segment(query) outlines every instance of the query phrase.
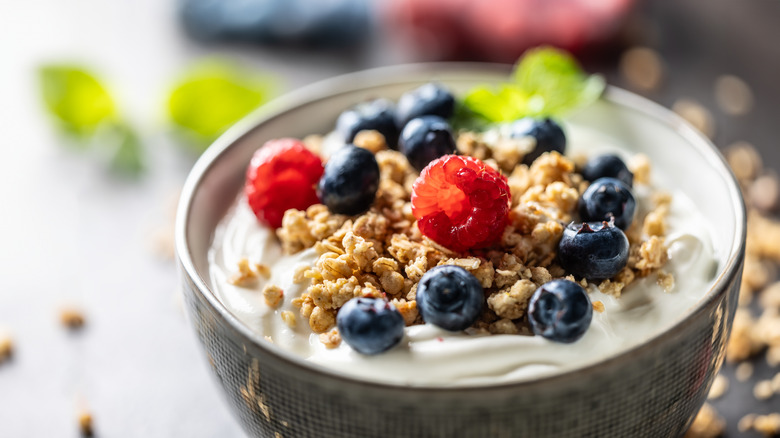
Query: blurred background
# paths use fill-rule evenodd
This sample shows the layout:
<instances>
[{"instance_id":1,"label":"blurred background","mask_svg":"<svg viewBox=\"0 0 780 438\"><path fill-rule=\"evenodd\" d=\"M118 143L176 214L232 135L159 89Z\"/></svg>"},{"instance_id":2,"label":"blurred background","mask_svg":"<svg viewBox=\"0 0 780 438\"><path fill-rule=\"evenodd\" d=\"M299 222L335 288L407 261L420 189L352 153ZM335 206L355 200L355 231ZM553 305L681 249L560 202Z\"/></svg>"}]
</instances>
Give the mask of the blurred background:
<instances>
[{"instance_id":1,"label":"blurred background","mask_svg":"<svg viewBox=\"0 0 780 438\"><path fill-rule=\"evenodd\" d=\"M223 402L185 318L178 293L172 243L172 222L179 189L199 153L232 123L275 96L320 79L367 68L408 62L454 60L512 63L528 48L545 43L574 52L588 71L602 73L611 84L627 88L677 111L714 140L740 169L749 203L766 217L773 215L780 195L775 170L780 168L776 116L780 111L780 44L780 2L761 0L555 0L97 0L0 2L0 240L0 437L75 437L91 428L98 437L244 437ZM766 384L780 369L779 346L753 345L728 364L711 403L723 422L713 416L703 436L761 436L744 415L777 412L780 405L780 377ZM758 291L773 283L777 261L757 256L746 269L755 281L745 287ZM745 323L769 310L745 299Z\"/></svg>"}]
</instances>

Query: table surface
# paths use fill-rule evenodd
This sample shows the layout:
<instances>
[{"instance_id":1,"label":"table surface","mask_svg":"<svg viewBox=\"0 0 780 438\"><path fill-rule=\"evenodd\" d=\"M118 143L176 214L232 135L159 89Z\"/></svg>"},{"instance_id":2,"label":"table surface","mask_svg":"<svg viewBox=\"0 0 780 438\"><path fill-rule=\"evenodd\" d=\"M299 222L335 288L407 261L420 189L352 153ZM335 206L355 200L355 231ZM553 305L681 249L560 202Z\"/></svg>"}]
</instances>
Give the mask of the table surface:
<instances>
[{"instance_id":1,"label":"table surface","mask_svg":"<svg viewBox=\"0 0 780 438\"><path fill-rule=\"evenodd\" d=\"M0 367L0 437L77 437L76 412L83 405L92 412L99 437L207 437L244 436L208 372L194 335L183 316L174 262L154 252L154 235L169 230L175 197L194 159L175 146L160 110L169 83L192 61L217 54L278 74L287 89L345 72L410 60L402 51L377 40L362 52L345 55L276 52L255 48L204 47L188 40L175 25L175 2L145 0L105 2L99 0L0 2L0 125L4 134L0 164L0 263L0 326L11 330L17 347L13 359ZM721 74L734 74L746 80L756 92L756 107L749 116L734 118L714 110L719 146L746 139L759 147L773 167L778 168L780 149L775 148L780 92L776 78L780 65L780 45L776 45L780 3L767 1L689 0L674 2L644 2L641 6L644 42L660 50L668 66L666 86L649 97L668 106L684 95L714 108L713 82ZM77 61L93 67L105 78L136 126L145 126L144 139L152 158L148 174L139 182L121 181L106 174L93 162L66 148L41 111L34 74L36 65L51 60ZM732 377L730 391L714 404L729 420L729 436L737 436L736 422L743 413L777 411L778 400L760 403L752 397L750 385L739 385ZM85 308L88 323L80 332L68 332L59 325L58 309L70 302ZM588 66L604 73L613 84L625 85L615 71L614 55L589 59ZM764 361L757 361L758 374L771 375Z\"/></svg>"}]
</instances>

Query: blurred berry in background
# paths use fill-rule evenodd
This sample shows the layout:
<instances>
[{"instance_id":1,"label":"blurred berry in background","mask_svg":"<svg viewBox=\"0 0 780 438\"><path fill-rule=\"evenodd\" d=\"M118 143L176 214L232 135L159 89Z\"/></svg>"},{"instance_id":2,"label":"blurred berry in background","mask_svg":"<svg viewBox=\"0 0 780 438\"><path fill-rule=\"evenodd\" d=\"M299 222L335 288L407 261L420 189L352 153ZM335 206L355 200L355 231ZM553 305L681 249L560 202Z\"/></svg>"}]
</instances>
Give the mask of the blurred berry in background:
<instances>
[{"instance_id":1,"label":"blurred berry in background","mask_svg":"<svg viewBox=\"0 0 780 438\"><path fill-rule=\"evenodd\" d=\"M275 45L293 45L317 47L337 47L354 46L365 40L371 28L370 1L364 0L180 0L180 14L184 27L191 36L197 39L207 41L242 41Z\"/></svg>"},{"instance_id":2,"label":"blurred berry in background","mask_svg":"<svg viewBox=\"0 0 780 438\"><path fill-rule=\"evenodd\" d=\"M394 0L382 4L387 11L385 15L396 37L406 40L405 44L417 51L419 57L429 59L471 59L512 63L528 48L540 45L551 45L575 52L593 44L603 42L616 33L633 4L633 0L457 0Z\"/></svg>"}]
</instances>

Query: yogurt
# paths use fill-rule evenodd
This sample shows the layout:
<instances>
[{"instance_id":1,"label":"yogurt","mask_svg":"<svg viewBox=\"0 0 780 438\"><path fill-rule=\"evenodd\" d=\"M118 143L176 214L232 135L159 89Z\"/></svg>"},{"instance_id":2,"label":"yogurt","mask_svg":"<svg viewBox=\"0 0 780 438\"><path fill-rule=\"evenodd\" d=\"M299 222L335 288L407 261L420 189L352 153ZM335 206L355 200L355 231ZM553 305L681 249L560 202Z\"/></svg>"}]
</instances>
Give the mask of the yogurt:
<instances>
[{"instance_id":1,"label":"yogurt","mask_svg":"<svg viewBox=\"0 0 780 438\"><path fill-rule=\"evenodd\" d=\"M658 285L656 273L629 284L619 298L602 293L593 284L589 291L591 300L603 302L604 312L595 312L590 328L580 340L572 344L555 343L540 336L506 335L476 335L449 332L428 324L407 327L401 344L386 352L375 356L365 356L353 351L345 342L329 350L310 329L291 302L305 291L309 283L294 284L293 275L299 268L312 265L318 257L313 247L292 255L284 255L273 230L259 224L243 198L239 199L217 228L209 257L211 285L216 295L237 318L262 337L310 362L313 366L328 368L352 377L386 383L419 386L469 386L523 381L565 372L595 363L641 344L682 318L706 294L715 278L717 264L713 256L713 235L706 220L684 193L671 189L672 201L667 219L668 231L665 240L670 258L663 270L674 275L675 287L667 293ZM271 267L271 276L250 287L232 285L228 280L243 257ZM595 133L576 127L573 131L571 151L587 151L588 155L618 148ZM284 289L284 301L276 308L267 307L260 291L268 282ZM636 187L635 192L639 206L650 204L650 190L645 187ZM280 316L283 311L291 311L299 320L293 329Z\"/></svg>"}]
</instances>

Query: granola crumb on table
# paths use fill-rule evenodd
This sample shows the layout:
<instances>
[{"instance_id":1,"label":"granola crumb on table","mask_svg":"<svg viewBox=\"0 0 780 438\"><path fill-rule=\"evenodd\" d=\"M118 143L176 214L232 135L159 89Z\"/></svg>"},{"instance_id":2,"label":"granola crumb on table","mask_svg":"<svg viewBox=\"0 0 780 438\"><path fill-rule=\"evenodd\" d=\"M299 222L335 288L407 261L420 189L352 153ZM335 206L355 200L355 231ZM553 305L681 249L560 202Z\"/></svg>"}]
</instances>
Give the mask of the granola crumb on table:
<instances>
[{"instance_id":1,"label":"granola crumb on table","mask_svg":"<svg viewBox=\"0 0 780 438\"><path fill-rule=\"evenodd\" d=\"M449 264L460 266L475 276L485 290L486 302L483 313L472 328L474 333L528 334L526 309L532 294L541 285L555 278L563 278L567 275L555 262L557 247L565 226L573 219L579 197L588 185L577 171L574 161L556 152L542 154L530 167L521 163L524 150L533 146L519 144L503 145L490 144L479 134L467 132L459 135L457 141L459 151L484 160L492 160L506 175L512 195L510 218L498 245L466 254L457 254L424 237L417 226L410 204L412 184L418 175L401 152L388 149L381 134L374 131L360 131L354 143L375 153L380 170L380 183L374 204L366 213L352 217L333 214L323 205L314 205L303 211L291 209L286 212L277 233L284 252L291 254L312 247L319 256L311 267L295 270L294 283L310 282L306 291L292 302L314 333L321 334L320 340L331 348L338 343L332 334L338 309L353 297L386 297L399 310L407 325L422 324L416 305L416 286L423 274L435 266ZM674 284L673 277L660 271L668 259L664 241L670 194L657 192L648 213L638 218L629 230L630 254L628 266L613 278L592 286L618 298L627 286L636 279L658 274L658 283L668 291ZM648 157L638 156L632 162L637 184L648 184L651 170ZM259 270L241 266L232 280L239 284L253 280ZM508 153L513 148L521 153ZM603 302L597 311L604 311Z\"/></svg>"}]
</instances>

